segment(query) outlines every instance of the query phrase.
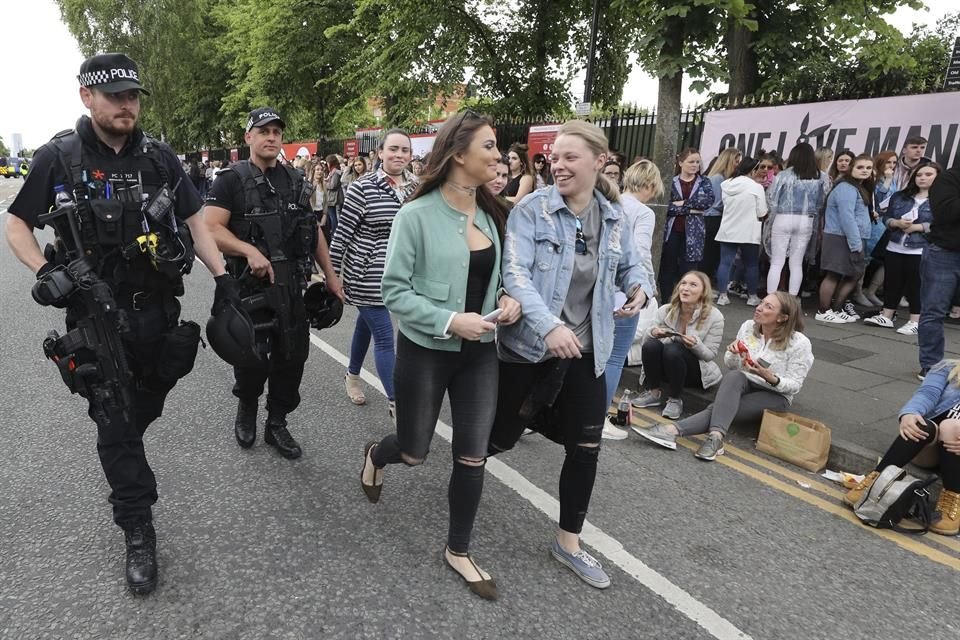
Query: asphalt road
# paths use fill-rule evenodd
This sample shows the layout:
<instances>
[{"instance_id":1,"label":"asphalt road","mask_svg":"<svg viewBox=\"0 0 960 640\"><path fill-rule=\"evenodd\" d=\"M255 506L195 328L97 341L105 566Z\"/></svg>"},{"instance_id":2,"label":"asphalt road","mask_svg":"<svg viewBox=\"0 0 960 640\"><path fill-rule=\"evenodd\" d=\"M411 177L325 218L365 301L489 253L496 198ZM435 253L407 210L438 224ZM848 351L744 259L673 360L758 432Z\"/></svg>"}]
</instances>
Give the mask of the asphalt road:
<instances>
[{"instance_id":1,"label":"asphalt road","mask_svg":"<svg viewBox=\"0 0 960 640\"><path fill-rule=\"evenodd\" d=\"M259 440L252 450L240 450L232 436L232 371L209 350L201 352L194 370L170 395L165 413L146 434L146 448L159 482L160 500L155 508L161 575L157 591L146 598L130 595L123 580L123 535L111 523L106 486L95 452L95 431L81 399L69 395L39 347L46 330L62 326L62 312L35 305L29 295L33 276L18 264L4 242L0 243L0 429L5 436L0 460L0 638L679 638L832 639L957 638L960 634L960 603L955 596L960 572L960 541L931 535L917 540L865 528L839 506L839 491L812 475L753 453L751 442L735 441L715 464L699 462L684 446L673 452L653 448L636 438L605 444L585 538L612 576L611 589L595 591L547 555L554 529L561 449L535 435L490 463L473 546L477 560L497 578L501 599L493 604L474 597L440 560L447 520L446 485L451 465L446 410L426 466L389 468L380 504L369 505L358 485L362 444L390 431L385 398L368 384L366 407L350 405L341 381L355 314L350 308L339 325L316 335L302 386L303 404L291 418L291 428L306 452L300 461L286 461ZM212 296L212 280L199 264L188 280L183 317L204 321ZM0 227L12 193L22 183L0 180Z\"/></svg>"}]
</instances>

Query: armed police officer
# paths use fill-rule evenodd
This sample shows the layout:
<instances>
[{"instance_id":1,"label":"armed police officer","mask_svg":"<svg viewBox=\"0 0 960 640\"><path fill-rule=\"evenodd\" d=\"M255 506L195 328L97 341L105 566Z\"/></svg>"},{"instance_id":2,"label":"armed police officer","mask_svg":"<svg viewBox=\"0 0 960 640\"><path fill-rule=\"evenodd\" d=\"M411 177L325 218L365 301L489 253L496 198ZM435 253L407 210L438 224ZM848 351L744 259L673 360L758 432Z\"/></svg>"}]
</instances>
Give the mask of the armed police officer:
<instances>
[{"instance_id":1,"label":"armed police officer","mask_svg":"<svg viewBox=\"0 0 960 640\"><path fill-rule=\"evenodd\" d=\"M114 521L125 531L127 584L137 594L152 592L157 582L156 539L151 508L157 499L156 480L144 453L143 433L161 414L168 391L192 369L201 335L197 323L179 321L183 279L197 255L217 279L217 301L238 300L235 282L225 272L214 242L198 214L203 203L172 150L137 127L141 96L145 93L136 63L124 54L110 53L90 57L80 67L80 98L90 114L79 119L75 129L62 132L38 150L26 182L10 207L6 227L7 240L18 259L38 275L31 294L38 303L66 309L66 334L51 331L42 346L47 357L56 364L67 387L89 401L89 414L97 426L97 450L110 490ZM42 252L33 231L48 225L54 228L56 241Z\"/></svg>"},{"instance_id":2,"label":"armed police officer","mask_svg":"<svg viewBox=\"0 0 960 640\"><path fill-rule=\"evenodd\" d=\"M259 399L267 383L267 416L264 427L264 440L286 458L294 459L302 456L302 450L287 428L287 415L296 409L300 401L299 389L309 349L309 328L302 294L310 277L315 259L323 271L328 291L342 300L342 289L330 262L327 245L319 229L310 204L313 186L294 169L278 162L285 125L279 114L272 108L259 108L250 112L246 126L245 140L250 149L250 159L235 164L220 174L207 197L204 215L219 248L226 257L228 270L238 279L244 308L255 323L260 361L247 364L235 364L234 394L239 400L233 431L240 447L249 448L255 443Z\"/></svg>"}]
</instances>

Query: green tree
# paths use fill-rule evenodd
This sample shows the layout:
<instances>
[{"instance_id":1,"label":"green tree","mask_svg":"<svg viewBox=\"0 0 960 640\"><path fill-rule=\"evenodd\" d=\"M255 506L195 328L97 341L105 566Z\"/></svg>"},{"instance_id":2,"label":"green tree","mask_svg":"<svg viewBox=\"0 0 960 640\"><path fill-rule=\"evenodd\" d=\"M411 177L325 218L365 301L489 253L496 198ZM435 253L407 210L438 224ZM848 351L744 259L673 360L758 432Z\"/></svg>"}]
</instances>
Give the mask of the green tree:
<instances>
[{"instance_id":1,"label":"green tree","mask_svg":"<svg viewBox=\"0 0 960 640\"><path fill-rule=\"evenodd\" d=\"M8 148L5 144L3 140L2 136L0 136L0 156L7 156L11 153L10 152Z\"/></svg>"}]
</instances>

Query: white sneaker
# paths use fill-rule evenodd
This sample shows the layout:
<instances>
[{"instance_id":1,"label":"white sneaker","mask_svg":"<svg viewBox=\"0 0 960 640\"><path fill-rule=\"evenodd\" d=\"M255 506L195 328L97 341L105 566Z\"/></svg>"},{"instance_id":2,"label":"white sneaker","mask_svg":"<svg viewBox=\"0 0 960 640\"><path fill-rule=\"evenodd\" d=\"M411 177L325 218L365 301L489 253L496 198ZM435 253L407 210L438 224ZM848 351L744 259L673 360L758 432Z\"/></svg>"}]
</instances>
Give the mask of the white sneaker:
<instances>
[{"instance_id":1,"label":"white sneaker","mask_svg":"<svg viewBox=\"0 0 960 640\"><path fill-rule=\"evenodd\" d=\"M717 298L715 304L719 306L725 306L731 304L727 293L721 293Z\"/></svg>"},{"instance_id":2,"label":"white sneaker","mask_svg":"<svg viewBox=\"0 0 960 640\"><path fill-rule=\"evenodd\" d=\"M828 323L837 324L846 324L846 320L839 318L832 310L828 309L828 310L821 312L817 312L815 315L815 320Z\"/></svg>"},{"instance_id":3,"label":"white sneaker","mask_svg":"<svg viewBox=\"0 0 960 640\"><path fill-rule=\"evenodd\" d=\"M627 439L629 432L612 424L609 417L605 418L602 434L602 439L619 440Z\"/></svg>"},{"instance_id":4,"label":"white sneaker","mask_svg":"<svg viewBox=\"0 0 960 640\"><path fill-rule=\"evenodd\" d=\"M909 321L896 330L897 334L908 335L918 335L918 322Z\"/></svg>"},{"instance_id":5,"label":"white sneaker","mask_svg":"<svg viewBox=\"0 0 960 640\"><path fill-rule=\"evenodd\" d=\"M847 312L843 311L834 311L834 316L844 323L854 323L861 319L859 315L851 316Z\"/></svg>"},{"instance_id":6,"label":"white sneaker","mask_svg":"<svg viewBox=\"0 0 960 640\"><path fill-rule=\"evenodd\" d=\"M865 319L862 321L866 324L869 324L885 328L893 328L894 326L892 320L881 314L876 315Z\"/></svg>"},{"instance_id":7,"label":"white sneaker","mask_svg":"<svg viewBox=\"0 0 960 640\"><path fill-rule=\"evenodd\" d=\"M852 321L856 321L861 319L855 308L854 304L851 302L846 302L842 308L842 312L846 314L846 316L853 319Z\"/></svg>"},{"instance_id":8,"label":"white sneaker","mask_svg":"<svg viewBox=\"0 0 960 640\"><path fill-rule=\"evenodd\" d=\"M761 299L756 295L749 295L746 301L746 305L754 307L758 306L761 302Z\"/></svg>"}]
</instances>

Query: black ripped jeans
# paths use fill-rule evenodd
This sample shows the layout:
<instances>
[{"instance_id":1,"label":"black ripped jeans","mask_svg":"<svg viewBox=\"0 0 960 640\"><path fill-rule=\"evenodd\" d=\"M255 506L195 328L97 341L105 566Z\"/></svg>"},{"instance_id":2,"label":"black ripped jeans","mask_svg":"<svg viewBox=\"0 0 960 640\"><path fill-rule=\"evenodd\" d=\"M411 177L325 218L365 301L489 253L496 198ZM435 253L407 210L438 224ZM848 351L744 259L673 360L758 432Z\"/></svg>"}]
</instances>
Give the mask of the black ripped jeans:
<instances>
[{"instance_id":1,"label":"black ripped jeans","mask_svg":"<svg viewBox=\"0 0 960 640\"><path fill-rule=\"evenodd\" d=\"M449 512L448 547L456 553L467 553L483 487L485 458L497 399L498 362L495 343L463 341L460 352L442 351L421 347L399 332L394 377L395 385L397 430L383 439L371 453L372 462L378 467L404 462L417 465L427 457L445 394L449 394L453 435L452 448L454 462L448 489Z\"/></svg>"},{"instance_id":2,"label":"black ripped jeans","mask_svg":"<svg viewBox=\"0 0 960 640\"><path fill-rule=\"evenodd\" d=\"M553 407L553 415L560 420L566 454L559 479L560 529L577 535L581 532L588 508L596 476L601 436L606 409L605 399L606 388L604 375L595 376L593 353L584 353L582 358L571 361ZM529 394L554 366L553 359L542 363L532 364L501 362L499 393L493 431L490 437L491 453L505 451L513 447L527 426L519 417L520 409Z\"/></svg>"},{"instance_id":3,"label":"black ripped jeans","mask_svg":"<svg viewBox=\"0 0 960 640\"><path fill-rule=\"evenodd\" d=\"M937 434L936 428L931 424L931 420L927 419L921 429L926 433L925 438L918 442L907 440L898 435L876 467L875 471L882 472L889 464L904 467L927 446L934 441ZM938 471L942 479L944 488L953 492L960 492L960 455L954 454L945 449L942 442L938 442Z\"/></svg>"}]
</instances>

